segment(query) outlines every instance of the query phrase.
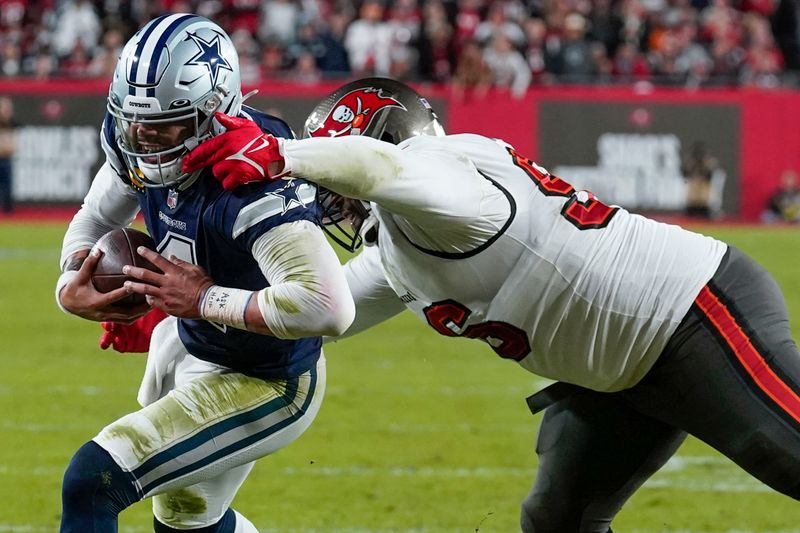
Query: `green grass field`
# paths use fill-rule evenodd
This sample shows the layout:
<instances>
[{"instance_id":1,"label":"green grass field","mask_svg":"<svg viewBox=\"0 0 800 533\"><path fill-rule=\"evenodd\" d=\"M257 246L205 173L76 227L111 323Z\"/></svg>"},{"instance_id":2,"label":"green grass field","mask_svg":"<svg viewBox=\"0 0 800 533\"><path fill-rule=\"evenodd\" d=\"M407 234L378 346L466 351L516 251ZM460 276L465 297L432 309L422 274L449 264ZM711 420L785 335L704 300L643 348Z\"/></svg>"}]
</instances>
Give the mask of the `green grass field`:
<instances>
[{"instance_id":1,"label":"green grass field","mask_svg":"<svg viewBox=\"0 0 800 533\"><path fill-rule=\"evenodd\" d=\"M517 530L518 505L532 482L536 461L533 448L538 422L527 411L523 398L542 385L542 381L496 356L480 342L440 337L412 316L403 315L369 332L326 348L329 372L327 397L317 421L301 439L275 455L260 460L234 504L263 531L387 532L392 531L446 532L459 531L508 532ZM0 532L48 532L58 530L61 474L73 452L105 424L136 408L135 397L145 358L101 351L97 346L99 325L61 314L53 300L59 246L66 223L30 225L0 223L0 503ZM614 524L618 532L800 532L800 505L764 487L705 445L690 439L675 458L633 497ZM794 332L800 336L800 229L702 228L698 230L734 243L757 258L776 276L787 297ZM143 501L121 515L121 532L151 532L150 504Z\"/></svg>"}]
</instances>

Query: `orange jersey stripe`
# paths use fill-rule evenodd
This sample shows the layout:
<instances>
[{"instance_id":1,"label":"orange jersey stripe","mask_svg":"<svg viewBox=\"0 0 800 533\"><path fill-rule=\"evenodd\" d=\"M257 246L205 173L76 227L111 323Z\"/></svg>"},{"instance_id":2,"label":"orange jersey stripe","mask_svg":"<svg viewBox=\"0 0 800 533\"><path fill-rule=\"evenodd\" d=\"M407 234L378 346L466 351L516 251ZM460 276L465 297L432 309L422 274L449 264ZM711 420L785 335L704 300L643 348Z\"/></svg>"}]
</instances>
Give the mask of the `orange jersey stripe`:
<instances>
[{"instance_id":1,"label":"orange jersey stripe","mask_svg":"<svg viewBox=\"0 0 800 533\"><path fill-rule=\"evenodd\" d=\"M730 311L706 285L694 301L723 337L744 368L761 390L771 398L786 412L800 423L800 397L772 370L733 316Z\"/></svg>"}]
</instances>

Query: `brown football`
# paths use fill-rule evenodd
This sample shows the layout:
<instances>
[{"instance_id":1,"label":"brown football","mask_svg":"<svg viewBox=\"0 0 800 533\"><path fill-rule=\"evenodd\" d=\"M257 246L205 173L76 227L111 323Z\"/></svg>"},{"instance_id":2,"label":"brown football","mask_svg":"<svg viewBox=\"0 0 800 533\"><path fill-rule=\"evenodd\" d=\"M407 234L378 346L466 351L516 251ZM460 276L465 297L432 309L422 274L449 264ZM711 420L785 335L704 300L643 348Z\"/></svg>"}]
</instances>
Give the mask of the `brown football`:
<instances>
[{"instance_id":1,"label":"brown football","mask_svg":"<svg viewBox=\"0 0 800 533\"><path fill-rule=\"evenodd\" d=\"M146 233L130 228L119 228L111 231L102 236L97 242L95 246L100 249L103 253L92 276L92 281L96 289L100 292L109 292L120 287L128 280L138 281L122 273L124 265L130 265L143 268L157 272L162 272L150 262L136 252L138 246L144 246L155 251L155 245L151 237ZM116 303L125 306L134 306L145 302L145 296L137 294L131 294Z\"/></svg>"}]
</instances>

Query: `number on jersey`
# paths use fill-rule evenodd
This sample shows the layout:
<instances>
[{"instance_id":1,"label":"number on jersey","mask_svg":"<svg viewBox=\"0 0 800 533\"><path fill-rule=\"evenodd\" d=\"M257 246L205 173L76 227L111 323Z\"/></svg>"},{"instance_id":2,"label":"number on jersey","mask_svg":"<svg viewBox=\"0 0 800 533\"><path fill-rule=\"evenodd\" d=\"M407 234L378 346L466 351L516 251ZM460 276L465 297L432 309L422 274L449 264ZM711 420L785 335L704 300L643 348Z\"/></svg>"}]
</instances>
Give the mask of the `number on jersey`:
<instances>
[{"instance_id":1,"label":"number on jersey","mask_svg":"<svg viewBox=\"0 0 800 533\"><path fill-rule=\"evenodd\" d=\"M558 177L550 174L549 172L532 161L520 155L511 147L506 148L512 157L515 165L522 169L536 185L539 190L547 196L559 196L568 198L561 212L562 216L580 230L605 228L619 208L606 205L601 202L589 191L576 191L570 184Z\"/></svg>"},{"instance_id":2,"label":"number on jersey","mask_svg":"<svg viewBox=\"0 0 800 533\"><path fill-rule=\"evenodd\" d=\"M505 322L497 321L488 321L471 325L463 328L471 312L467 307L456 301L449 299L439 302L435 302L422 310L429 324L439 333L446 336L461 336L473 339L479 339L489 344L495 352L503 358L519 361L526 357L531 350L527 334L519 328Z\"/></svg>"}]
</instances>

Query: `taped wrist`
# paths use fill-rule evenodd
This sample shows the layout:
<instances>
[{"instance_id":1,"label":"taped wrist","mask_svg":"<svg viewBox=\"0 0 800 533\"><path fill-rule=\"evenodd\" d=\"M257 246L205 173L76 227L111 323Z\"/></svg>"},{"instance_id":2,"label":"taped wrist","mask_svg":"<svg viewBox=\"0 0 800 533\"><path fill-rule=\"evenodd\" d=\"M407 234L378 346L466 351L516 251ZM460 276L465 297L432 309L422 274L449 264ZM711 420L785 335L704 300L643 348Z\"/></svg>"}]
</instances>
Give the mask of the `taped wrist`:
<instances>
[{"instance_id":1,"label":"taped wrist","mask_svg":"<svg viewBox=\"0 0 800 533\"><path fill-rule=\"evenodd\" d=\"M69 270L62 273L58 279L55 291L55 299L58 306L63 312L69 314L73 314L63 306L60 300L60 293L63 288L73 279L78 275L78 270Z\"/></svg>"},{"instance_id":2,"label":"taped wrist","mask_svg":"<svg viewBox=\"0 0 800 533\"><path fill-rule=\"evenodd\" d=\"M253 294L252 291L213 285L207 289L200 302L199 311L202 318L206 320L228 325L240 329L246 329L245 318L245 312L249 301Z\"/></svg>"}]
</instances>

